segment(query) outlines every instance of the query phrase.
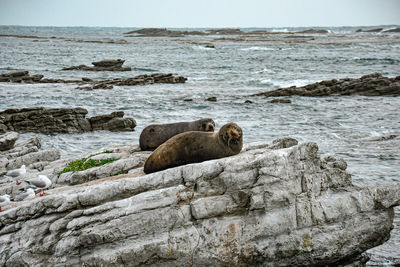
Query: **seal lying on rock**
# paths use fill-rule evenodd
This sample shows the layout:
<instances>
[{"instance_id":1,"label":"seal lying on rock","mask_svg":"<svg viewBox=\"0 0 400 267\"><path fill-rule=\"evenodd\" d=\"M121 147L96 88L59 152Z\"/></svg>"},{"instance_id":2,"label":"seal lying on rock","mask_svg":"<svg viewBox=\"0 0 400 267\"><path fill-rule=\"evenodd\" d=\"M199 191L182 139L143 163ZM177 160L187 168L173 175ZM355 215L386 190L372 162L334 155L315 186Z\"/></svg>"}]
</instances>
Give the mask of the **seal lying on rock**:
<instances>
[{"instance_id":1,"label":"seal lying on rock","mask_svg":"<svg viewBox=\"0 0 400 267\"><path fill-rule=\"evenodd\" d=\"M219 131L214 133L208 132L191 131L179 134L169 139L155 150L147 159L144 166L144 171L146 174L186 164L200 162L208 160L221 158L238 154L241 150L243 145L242 130L236 123L228 123L221 127Z\"/></svg>"},{"instance_id":2,"label":"seal lying on rock","mask_svg":"<svg viewBox=\"0 0 400 267\"><path fill-rule=\"evenodd\" d=\"M143 129L142 133L141 133L139 142L141 150L153 150L172 137L176 135L184 132L193 131L198 131L213 132L215 128L215 124L213 120L209 118L204 118L206 119L202 119L190 122L182 122L166 124L156 124L150 125Z\"/></svg>"}]
</instances>

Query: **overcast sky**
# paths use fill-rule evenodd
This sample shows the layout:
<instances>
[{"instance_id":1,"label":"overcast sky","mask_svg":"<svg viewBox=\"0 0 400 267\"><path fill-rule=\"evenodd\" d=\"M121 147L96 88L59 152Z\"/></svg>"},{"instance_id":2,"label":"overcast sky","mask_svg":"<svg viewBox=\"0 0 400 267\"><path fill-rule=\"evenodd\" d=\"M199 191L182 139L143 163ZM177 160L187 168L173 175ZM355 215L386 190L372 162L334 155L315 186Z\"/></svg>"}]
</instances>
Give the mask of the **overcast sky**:
<instances>
[{"instance_id":1,"label":"overcast sky","mask_svg":"<svg viewBox=\"0 0 400 267\"><path fill-rule=\"evenodd\" d=\"M0 25L56 26L107 26L130 27L280 27L303 26L366 26L396 24L400 25L400 0L278 0L274 1L264 0L124 0L0 0Z\"/></svg>"}]
</instances>

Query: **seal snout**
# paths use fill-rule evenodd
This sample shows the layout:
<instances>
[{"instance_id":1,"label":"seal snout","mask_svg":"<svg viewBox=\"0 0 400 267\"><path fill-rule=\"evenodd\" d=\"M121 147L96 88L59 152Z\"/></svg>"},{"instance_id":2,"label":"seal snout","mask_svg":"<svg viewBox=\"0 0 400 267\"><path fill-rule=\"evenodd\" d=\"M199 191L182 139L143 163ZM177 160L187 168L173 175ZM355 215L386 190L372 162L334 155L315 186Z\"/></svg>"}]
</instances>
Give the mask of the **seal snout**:
<instances>
[{"instance_id":1,"label":"seal snout","mask_svg":"<svg viewBox=\"0 0 400 267\"><path fill-rule=\"evenodd\" d=\"M207 132L214 132L215 128L215 127L212 123L208 123L206 129Z\"/></svg>"},{"instance_id":2,"label":"seal snout","mask_svg":"<svg viewBox=\"0 0 400 267\"><path fill-rule=\"evenodd\" d=\"M227 131L229 132L227 132L230 139L237 139L240 135L239 131L238 131L235 129L232 128Z\"/></svg>"}]
</instances>

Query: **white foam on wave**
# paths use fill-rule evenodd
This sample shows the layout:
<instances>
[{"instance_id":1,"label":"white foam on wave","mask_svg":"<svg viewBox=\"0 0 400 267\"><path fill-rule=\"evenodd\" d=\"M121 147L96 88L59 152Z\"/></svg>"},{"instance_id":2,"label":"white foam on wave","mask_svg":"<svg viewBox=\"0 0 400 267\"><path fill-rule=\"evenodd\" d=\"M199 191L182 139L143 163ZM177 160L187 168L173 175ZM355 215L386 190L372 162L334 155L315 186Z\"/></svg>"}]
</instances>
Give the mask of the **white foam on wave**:
<instances>
[{"instance_id":1,"label":"white foam on wave","mask_svg":"<svg viewBox=\"0 0 400 267\"><path fill-rule=\"evenodd\" d=\"M192 46L193 49L198 50L214 50L214 48L207 47L198 45L199 46Z\"/></svg>"},{"instance_id":2,"label":"white foam on wave","mask_svg":"<svg viewBox=\"0 0 400 267\"><path fill-rule=\"evenodd\" d=\"M242 48L239 50L244 51L270 51L277 50L276 48L266 47L261 47L255 46L257 47L252 47Z\"/></svg>"},{"instance_id":3,"label":"white foam on wave","mask_svg":"<svg viewBox=\"0 0 400 267\"><path fill-rule=\"evenodd\" d=\"M299 79L287 81L277 80L266 79L262 79L261 78L260 83L265 84L270 84L279 88L284 88L294 86L299 87L303 86L317 82L317 81L303 79Z\"/></svg>"},{"instance_id":4,"label":"white foam on wave","mask_svg":"<svg viewBox=\"0 0 400 267\"><path fill-rule=\"evenodd\" d=\"M272 29L271 32L289 32L289 30L285 28L281 29L277 28L279 29Z\"/></svg>"}]
</instances>

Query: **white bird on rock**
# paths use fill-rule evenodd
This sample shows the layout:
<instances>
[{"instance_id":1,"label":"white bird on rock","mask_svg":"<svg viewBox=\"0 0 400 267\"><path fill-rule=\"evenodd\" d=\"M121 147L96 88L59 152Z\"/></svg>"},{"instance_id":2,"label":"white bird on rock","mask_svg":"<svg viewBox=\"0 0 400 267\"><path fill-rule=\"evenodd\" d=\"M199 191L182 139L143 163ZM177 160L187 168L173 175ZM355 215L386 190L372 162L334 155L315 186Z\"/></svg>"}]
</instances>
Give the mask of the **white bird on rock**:
<instances>
[{"instance_id":1,"label":"white bird on rock","mask_svg":"<svg viewBox=\"0 0 400 267\"><path fill-rule=\"evenodd\" d=\"M48 188L52 185L52 181L46 176L44 175L37 175L39 176L35 179L30 180L25 182L31 186L31 187L41 189L40 197L41 195L42 197L45 193L44 190Z\"/></svg>"},{"instance_id":2,"label":"white bird on rock","mask_svg":"<svg viewBox=\"0 0 400 267\"><path fill-rule=\"evenodd\" d=\"M9 177L17 178L26 174L26 166L24 165L23 164L20 168L8 171L6 174L6 176L11 176ZM17 185L21 184L20 180L18 178L16 181Z\"/></svg>"},{"instance_id":3,"label":"white bird on rock","mask_svg":"<svg viewBox=\"0 0 400 267\"><path fill-rule=\"evenodd\" d=\"M29 188L26 189L26 192L20 194L15 196L14 199L14 201L20 201L29 199L33 199L35 196L36 195L34 189L29 187Z\"/></svg>"},{"instance_id":4,"label":"white bird on rock","mask_svg":"<svg viewBox=\"0 0 400 267\"><path fill-rule=\"evenodd\" d=\"M11 201L10 199L10 195L6 194L2 195L0 197L0 204L2 204L7 203ZM1 212L3 211L0 205L0 212Z\"/></svg>"}]
</instances>

